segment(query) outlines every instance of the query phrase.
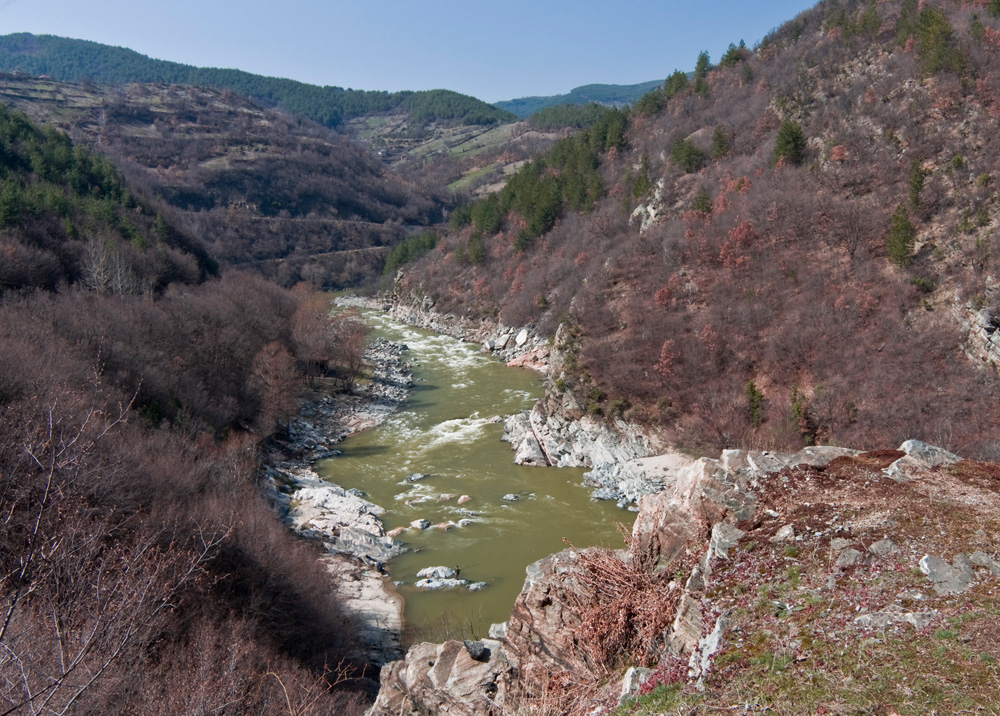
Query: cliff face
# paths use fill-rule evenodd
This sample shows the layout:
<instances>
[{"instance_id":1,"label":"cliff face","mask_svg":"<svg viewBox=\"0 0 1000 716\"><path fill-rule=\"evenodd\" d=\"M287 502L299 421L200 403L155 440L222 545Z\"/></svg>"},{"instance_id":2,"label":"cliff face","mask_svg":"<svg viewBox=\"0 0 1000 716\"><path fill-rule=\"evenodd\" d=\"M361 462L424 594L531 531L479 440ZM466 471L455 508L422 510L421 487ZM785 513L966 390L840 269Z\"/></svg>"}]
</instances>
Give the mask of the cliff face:
<instances>
[{"instance_id":1,"label":"cliff face","mask_svg":"<svg viewBox=\"0 0 1000 716\"><path fill-rule=\"evenodd\" d=\"M671 474L666 489L640 498L629 551L569 549L531 565L508 624L494 630L486 660L475 661L468 646L414 645L405 659L383 669L382 693L372 715L410 713L477 714L545 709L553 713L592 713L616 703L624 688L655 707L745 703L789 713L840 713L863 703L895 704L899 713L911 712L932 697L947 710L986 704L995 696L994 660L1000 656L998 614L1000 466L969 461L914 440L896 450L864 453L837 448L809 448L793 455L727 450L716 460L703 458ZM448 661L449 678L442 680L440 658L427 657L433 649L459 654ZM463 697L442 697L441 688Z\"/></svg>"}]
</instances>

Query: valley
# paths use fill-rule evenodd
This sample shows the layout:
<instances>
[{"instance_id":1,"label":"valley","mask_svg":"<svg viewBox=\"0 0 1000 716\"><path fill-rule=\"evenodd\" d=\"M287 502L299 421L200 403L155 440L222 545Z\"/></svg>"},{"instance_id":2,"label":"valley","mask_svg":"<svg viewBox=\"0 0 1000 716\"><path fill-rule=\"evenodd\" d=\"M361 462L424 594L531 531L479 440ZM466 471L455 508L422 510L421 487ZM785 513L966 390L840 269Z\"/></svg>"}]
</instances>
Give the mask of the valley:
<instances>
[{"instance_id":1,"label":"valley","mask_svg":"<svg viewBox=\"0 0 1000 716\"><path fill-rule=\"evenodd\" d=\"M1000 146L1000 5L994 0L825 0L748 45L742 41L647 86L581 86L570 95L615 105L546 105L546 98L523 98L520 117L450 90L369 92L156 61L124 49L27 33L0 37L0 176L0 699L0 713L496 716L693 713L904 714L996 712L1000 571Z\"/></svg>"}]
</instances>

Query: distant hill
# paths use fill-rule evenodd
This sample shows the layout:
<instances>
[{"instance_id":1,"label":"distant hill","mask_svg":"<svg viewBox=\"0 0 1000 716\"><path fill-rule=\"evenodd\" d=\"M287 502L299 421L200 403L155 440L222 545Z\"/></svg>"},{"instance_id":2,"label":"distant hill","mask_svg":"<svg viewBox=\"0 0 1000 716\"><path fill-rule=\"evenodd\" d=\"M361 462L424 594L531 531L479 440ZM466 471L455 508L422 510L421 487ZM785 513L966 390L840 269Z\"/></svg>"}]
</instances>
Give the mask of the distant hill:
<instances>
[{"instance_id":1,"label":"distant hill","mask_svg":"<svg viewBox=\"0 0 1000 716\"><path fill-rule=\"evenodd\" d=\"M112 87L88 86L0 74L0 102L40 122L66 131L81 144L98 148L119 166L136 190L153 203L153 217L157 211L192 236L203 237L209 252L224 266L236 264L252 268L288 286L304 279L327 288L343 287L380 274L385 253L411 231L441 220L441 202L435 190L403 177L353 140L312 122L265 109L233 92L180 85L140 84ZM0 196L0 218L4 205Z\"/></svg>"},{"instance_id":2,"label":"distant hill","mask_svg":"<svg viewBox=\"0 0 1000 716\"><path fill-rule=\"evenodd\" d=\"M153 59L132 50L86 41L48 35L16 34L0 36L0 71L12 72L19 71L35 76L45 75L63 82L87 81L102 84L147 83L184 84L230 90L308 118L332 128L353 117L386 112L407 112L417 121L451 120L471 125L488 125L514 120L514 115L474 98L447 90L386 92L357 90L326 86L321 87L287 79L267 77L233 69L201 68L169 61Z\"/></svg>"},{"instance_id":3,"label":"distant hill","mask_svg":"<svg viewBox=\"0 0 1000 716\"><path fill-rule=\"evenodd\" d=\"M512 113L520 118L526 118L545 108L561 105L585 105L592 103L613 106L620 106L633 103L643 95L661 85L664 80L656 80L633 85L592 84L578 87L566 94L550 96L540 96L526 97L494 103L494 107Z\"/></svg>"}]
</instances>

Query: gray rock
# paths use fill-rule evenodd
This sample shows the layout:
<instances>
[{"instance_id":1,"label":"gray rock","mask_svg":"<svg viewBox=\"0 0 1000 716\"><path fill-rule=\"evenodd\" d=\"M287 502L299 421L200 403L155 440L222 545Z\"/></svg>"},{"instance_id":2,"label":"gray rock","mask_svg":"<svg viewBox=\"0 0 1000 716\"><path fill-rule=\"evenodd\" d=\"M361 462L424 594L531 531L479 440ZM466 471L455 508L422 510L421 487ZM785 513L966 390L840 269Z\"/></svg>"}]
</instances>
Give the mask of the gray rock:
<instances>
[{"instance_id":1,"label":"gray rock","mask_svg":"<svg viewBox=\"0 0 1000 716\"><path fill-rule=\"evenodd\" d=\"M426 578L416 582L414 586L419 589L430 590L438 590L453 589L461 587L467 587L470 583L468 580L459 578Z\"/></svg>"},{"instance_id":2,"label":"gray rock","mask_svg":"<svg viewBox=\"0 0 1000 716\"><path fill-rule=\"evenodd\" d=\"M481 662L485 662L489 661L491 654L490 649L481 641L477 641L465 640L463 643L470 656L474 661Z\"/></svg>"},{"instance_id":3,"label":"gray rock","mask_svg":"<svg viewBox=\"0 0 1000 716\"><path fill-rule=\"evenodd\" d=\"M693 569L691 574L685 585L686 592L699 592L705 589L706 583L704 574L701 568L696 565Z\"/></svg>"},{"instance_id":4,"label":"gray rock","mask_svg":"<svg viewBox=\"0 0 1000 716\"><path fill-rule=\"evenodd\" d=\"M432 523L426 519L418 519L411 522L410 525L413 529L425 530L431 527Z\"/></svg>"},{"instance_id":5,"label":"gray rock","mask_svg":"<svg viewBox=\"0 0 1000 716\"><path fill-rule=\"evenodd\" d=\"M989 555L981 551L977 551L970 555L968 559L971 564L989 569L994 576L1000 577L1000 561L994 559Z\"/></svg>"},{"instance_id":6,"label":"gray rock","mask_svg":"<svg viewBox=\"0 0 1000 716\"><path fill-rule=\"evenodd\" d=\"M637 696L642 686L650 677L654 673L651 669L639 667L630 667L626 672L623 681L619 700L619 704L623 704L628 699Z\"/></svg>"},{"instance_id":7,"label":"gray rock","mask_svg":"<svg viewBox=\"0 0 1000 716\"><path fill-rule=\"evenodd\" d=\"M502 500L510 502L520 501L520 496L516 494L512 493L508 493L503 496Z\"/></svg>"},{"instance_id":8,"label":"gray rock","mask_svg":"<svg viewBox=\"0 0 1000 716\"><path fill-rule=\"evenodd\" d=\"M619 500L619 493L615 488L609 487L602 487L592 491L591 498L595 500Z\"/></svg>"},{"instance_id":9,"label":"gray rock","mask_svg":"<svg viewBox=\"0 0 1000 716\"><path fill-rule=\"evenodd\" d=\"M736 545L745 532L727 523L717 523L712 530L709 551L709 557L716 557L724 559L728 559L728 554L729 550Z\"/></svg>"},{"instance_id":10,"label":"gray rock","mask_svg":"<svg viewBox=\"0 0 1000 716\"><path fill-rule=\"evenodd\" d=\"M507 622L491 624L489 628L488 635L491 639L502 640L506 639L507 625Z\"/></svg>"},{"instance_id":11,"label":"gray rock","mask_svg":"<svg viewBox=\"0 0 1000 716\"><path fill-rule=\"evenodd\" d=\"M876 628L881 629L899 623L904 623L912 625L918 630L926 628L934 619L934 612L918 612L884 611L870 614L863 614L855 618L854 625L860 628Z\"/></svg>"},{"instance_id":12,"label":"gray rock","mask_svg":"<svg viewBox=\"0 0 1000 716\"><path fill-rule=\"evenodd\" d=\"M794 541L796 537L794 527L791 523L780 528L770 541L774 543Z\"/></svg>"},{"instance_id":13,"label":"gray rock","mask_svg":"<svg viewBox=\"0 0 1000 716\"><path fill-rule=\"evenodd\" d=\"M699 640L697 651L692 654L689 660L689 666L693 672L699 676L699 684L703 683L704 676L710 668L713 656L718 652L722 644L722 639L729 626L729 612L719 616L711 633Z\"/></svg>"},{"instance_id":14,"label":"gray rock","mask_svg":"<svg viewBox=\"0 0 1000 716\"><path fill-rule=\"evenodd\" d=\"M836 561L836 566L842 568L848 568L860 564L863 556L861 552L852 548L846 548L841 552Z\"/></svg>"},{"instance_id":15,"label":"gray rock","mask_svg":"<svg viewBox=\"0 0 1000 716\"><path fill-rule=\"evenodd\" d=\"M916 459L923 463L928 467L934 467L953 464L961 461L961 457L944 449L930 445L921 441L912 439L905 442L898 448L912 458Z\"/></svg>"},{"instance_id":16,"label":"gray rock","mask_svg":"<svg viewBox=\"0 0 1000 716\"><path fill-rule=\"evenodd\" d=\"M892 541L886 538L875 543L869 546L868 551L878 557L883 557L898 551L898 549Z\"/></svg>"},{"instance_id":17,"label":"gray rock","mask_svg":"<svg viewBox=\"0 0 1000 716\"><path fill-rule=\"evenodd\" d=\"M898 448L907 454L893 463L882 471L895 481L905 482L911 479L913 471L924 470L940 466L953 464L960 461L960 457L948 451L917 440L907 440Z\"/></svg>"},{"instance_id":18,"label":"gray rock","mask_svg":"<svg viewBox=\"0 0 1000 716\"><path fill-rule=\"evenodd\" d=\"M522 329L517 335L515 339L515 343L517 347L521 347L527 342L528 338L528 333L527 329Z\"/></svg>"},{"instance_id":19,"label":"gray rock","mask_svg":"<svg viewBox=\"0 0 1000 716\"><path fill-rule=\"evenodd\" d=\"M474 582L467 585L469 591L477 592L483 590L488 586L487 582Z\"/></svg>"},{"instance_id":20,"label":"gray rock","mask_svg":"<svg viewBox=\"0 0 1000 716\"><path fill-rule=\"evenodd\" d=\"M412 473L406 477L406 481L411 482L415 482L426 479L431 476L429 474L417 473Z\"/></svg>"},{"instance_id":21,"label":"gray rock","mask_svg":"<svg viewBox=\"0 0 1000 716\"><path fill-rule=\"evenodd\" d=\"M417 573L417 577L421 578L450 579L456 576L455 570L451 568L443 566L438 566L436 567L430 567L422 569Z\"/></svg>"},{"instance_id":22,"label":"gray rock","mask_svg":"<svg viewBox=\"0 0 1000 716\"><path fill-rule=\"evenodd\" d=\"M936 592L940 594L955 594L963 592L971 586L975 580L974 572L970 563L963 555L958 555L954 560L953 564L942 558L926 554L919 562L920 569L928 578Z\"/></svg>"}]
</instances>

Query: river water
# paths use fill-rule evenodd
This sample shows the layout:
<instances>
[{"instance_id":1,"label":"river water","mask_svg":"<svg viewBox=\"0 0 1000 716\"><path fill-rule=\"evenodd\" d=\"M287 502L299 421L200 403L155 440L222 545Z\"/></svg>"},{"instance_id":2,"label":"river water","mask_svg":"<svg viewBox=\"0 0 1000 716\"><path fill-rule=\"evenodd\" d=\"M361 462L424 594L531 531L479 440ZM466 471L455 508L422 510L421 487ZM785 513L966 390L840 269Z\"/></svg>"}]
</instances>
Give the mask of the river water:
<instances>
[{"instance_id":1,"label":"river water","mask_svg":"<svg viewBox=\"0 0 1000 716\"><path fill-rule=\"evenodd\" d=\"M531 370L508 367L483 352L480 346L403 325L373 310L364 314L375 335L407 344L416 386L402 409L381 426L348 439L338 445L344 455L316 465L323 476L345 488L360 488L387 511L383 518L387 530L406 525L408 529L398 537L411 550L389 564L390 573L405 601L404 617L410 638L483 637L492 623L505 621L523 584L526 565L565 547L564 537L577 546L623 546L615 523L629 517L611 503L594 501L582 481L583 469L524 467L513 464L514 450L501 440L504 417L530 407L542 394L540 375ZM467 590L427 591L414 588L419 569L436 566L460 567L460 577L489 585L478 593ZM448 529L413 529L408 526L418 519L457 525ZM406 479L415 472L430 476L412 483ZM504 501L504 495L517 494L518 501ZM471 499L460 505L457 499L464 494Z\"/></svg>"}]
</instances>

